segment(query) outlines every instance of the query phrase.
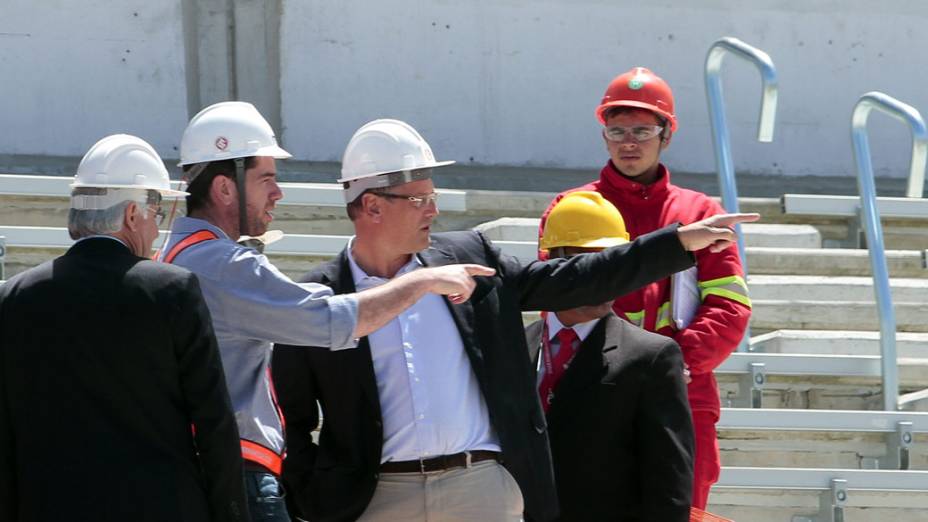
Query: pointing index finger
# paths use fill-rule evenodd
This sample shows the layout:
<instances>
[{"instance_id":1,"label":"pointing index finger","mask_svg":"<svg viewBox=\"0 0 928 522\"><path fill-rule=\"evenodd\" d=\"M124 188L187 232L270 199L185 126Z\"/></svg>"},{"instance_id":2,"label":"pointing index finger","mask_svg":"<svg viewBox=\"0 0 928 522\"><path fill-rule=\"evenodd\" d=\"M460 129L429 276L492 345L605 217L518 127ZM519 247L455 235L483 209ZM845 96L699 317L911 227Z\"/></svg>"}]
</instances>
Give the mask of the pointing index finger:
<instances>
[{"instance_id":1,"label":"pointing index finger","mask_svg":"<svg viewBox=\"0 0 928 522\"><path fill-rule=\"evenodd\" d=\"M736 224L754 222L760 220L760 214L756 213L737 213L735 214L724 214L718 215L714 224L717 226L732 226Z\"/></svg>"},{"instance_id":2,"label":"pointing index finger","mask_svg":"<svg viewBox=\"0 0 928 522\"><path fill-rule=\"evenodd\" d=\"M481 265L475 264L466 264L462 266L469 275L476 276L491 276L495 274L496 270L492 268Z\"/></svg>"}]
</instances>

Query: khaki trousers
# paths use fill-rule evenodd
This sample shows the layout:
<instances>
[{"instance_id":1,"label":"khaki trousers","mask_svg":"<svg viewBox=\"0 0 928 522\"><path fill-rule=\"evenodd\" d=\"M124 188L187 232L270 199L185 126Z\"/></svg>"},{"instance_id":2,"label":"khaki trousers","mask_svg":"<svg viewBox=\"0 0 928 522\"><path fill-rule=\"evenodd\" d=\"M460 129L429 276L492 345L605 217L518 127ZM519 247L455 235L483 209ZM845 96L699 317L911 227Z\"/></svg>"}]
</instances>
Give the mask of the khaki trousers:
<instances>
[{"instance_id":1,"label":"khaki trousers","mask_svg":"<svg viewBox=\"0 0 928 522\"><path fill-rule=\"evenodd\" d=\"M469 468L456 468L451 470L428 473L381 473L373 498L358 522L395 522L399 521L430 522L517 522L522 520L523 500L519 486L506 469L496 461L482 461Z\"/></svg>"}]
</instances>

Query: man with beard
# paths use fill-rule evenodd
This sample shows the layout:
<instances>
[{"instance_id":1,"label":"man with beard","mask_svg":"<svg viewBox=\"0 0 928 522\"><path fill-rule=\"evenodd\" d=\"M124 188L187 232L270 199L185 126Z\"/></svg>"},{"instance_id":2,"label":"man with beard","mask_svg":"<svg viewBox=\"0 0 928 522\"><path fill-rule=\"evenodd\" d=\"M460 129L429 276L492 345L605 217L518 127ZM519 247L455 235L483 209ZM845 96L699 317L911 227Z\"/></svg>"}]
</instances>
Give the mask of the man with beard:
<instances>
[{"instance_id":1,"label":"man with beard","mask_svg":"<svg viewBox=\"0 0 928 522\"><path fill-rule=\"evenodd\" d=\"M493 270L473 265L446 266L403 277L370 292L335 296L329 288L318 284L297 284L279 271L259 250L235 242L242 236L262 236L267 230L276 203L283 195L276 181L276 160L291 157L277 142L270 126L253 105L243 102L222 102L206 108L192 118L181 140L181 165L188 181L187 216L176 220L158 259L187 268L198 275L212 318L240 434L250 512L254 521L289 521L278 480L285 448L283 426L270 377L271 343L288 343L321 346L335 350L354 348L357 338L371 333L428 292L454 295L456 299L466 300L475 286L471 276L491 274Z\"/></svg>"}]
</instances>

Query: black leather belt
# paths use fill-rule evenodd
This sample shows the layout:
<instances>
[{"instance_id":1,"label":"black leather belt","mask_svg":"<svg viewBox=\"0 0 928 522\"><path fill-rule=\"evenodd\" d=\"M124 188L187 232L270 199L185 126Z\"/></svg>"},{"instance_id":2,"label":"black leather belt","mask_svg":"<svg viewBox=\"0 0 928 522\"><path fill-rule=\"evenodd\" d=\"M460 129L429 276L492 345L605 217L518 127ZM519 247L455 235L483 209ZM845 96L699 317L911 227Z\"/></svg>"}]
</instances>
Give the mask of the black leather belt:
<instances>
[{"instance_id":1,"label":"black leather belt","mask_svg":"<svg viewBox=\"0 0 928 522\"><path fill-rule=\"evenodd\" d=\"M381 472L390 473L424 473L448 470L454 468L468 468L474 463L490 460L501 462L500 453L493 451L478 450L424 459L394 462L389 461L382 464L380 468Z\"/></svg>"}]
</instances>

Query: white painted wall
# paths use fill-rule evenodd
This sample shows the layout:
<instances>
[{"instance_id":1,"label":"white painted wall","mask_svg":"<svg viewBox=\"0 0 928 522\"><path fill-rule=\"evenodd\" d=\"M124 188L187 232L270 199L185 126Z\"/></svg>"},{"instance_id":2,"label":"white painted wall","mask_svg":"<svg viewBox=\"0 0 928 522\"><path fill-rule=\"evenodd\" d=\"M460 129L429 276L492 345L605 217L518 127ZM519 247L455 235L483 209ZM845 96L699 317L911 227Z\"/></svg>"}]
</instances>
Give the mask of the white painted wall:
<instances>
[{"instance_id":1,"label":"white painted wall","mask_svg":"<svg viewBox=\"0 0 928 522\"><path fill-rule=\"evenodd\" d=\"M928 113L928 73L922 51L928 47L928 2L921 0L751 0L666 0L647 3L636 0L268 0L281 2L280 85L283 141L298 159L337 161L352 132L367 120L384 116L408 120L426 136L439 156L468 164L597 168L606 160L593 112L608 81L636 64L650 66L676 89L680 128L665 159L674 170L709 173L715 169L703 84L703 65L707 47L720 36L734 35L769 52L779 69L781 88L776 136L772 145L754 142L761 80L750 65L730 58L724 68L736 169L769 174L853 174L848 121L858 95L878 88ZM79 156L99 137L114 132L133 132L151 141L162 155L171 159L187 118L183 6L196 0L0 0L0 154ZM908 131L891 119L874 114L872 149L878 175L905 176L908 159ZM240 53L238 70L271 75L254 53ZM202 62L191 74L203 80L226 65Z\"/></svg>"},{"instance_id":2,"label":"white painted wall","mask_svg":"<svg viewBox=\"0 0 928 522\"><path fill-rule=\"evenodd\" d=\"M723 67L736 169L755 173L835 175L854 173L849 134L850 113L859 94L880 89L921 109L928 117L928 75L923 50L928 48L928 2L921 0L868 1L858 0L685 0L648 2L621 0L388 0L283 0L281 75L283 140L298 159L336 161L354 129L377 116L408 120L426 136L439 158L469 163L597 168L606 160L593 111L612 76L642 64L663 76L676 90L680 128L665 159L672 169L707 173L715 169L703 83L704 58L710 43L729 34L768 51L779 70L781 88L776 134L772 145L755 142L761 80L751 65L729 58ZM878 175L906 176L909 146L908 130L884 116L873 115L871 146Z\"/></svg>"},{"instance_id":3,"label":"white painted wall","mask_svg":"<svg viewBox=\"0 0 928 522\"><path fill-rule=\"evenodd\" d=\"M118 132L137 134L152 143L159 153L167 157L177 157L176 147L187 118L181 0L0 0L0 154L80 156L101 136Z\"/></svg>"}]
</instances>

